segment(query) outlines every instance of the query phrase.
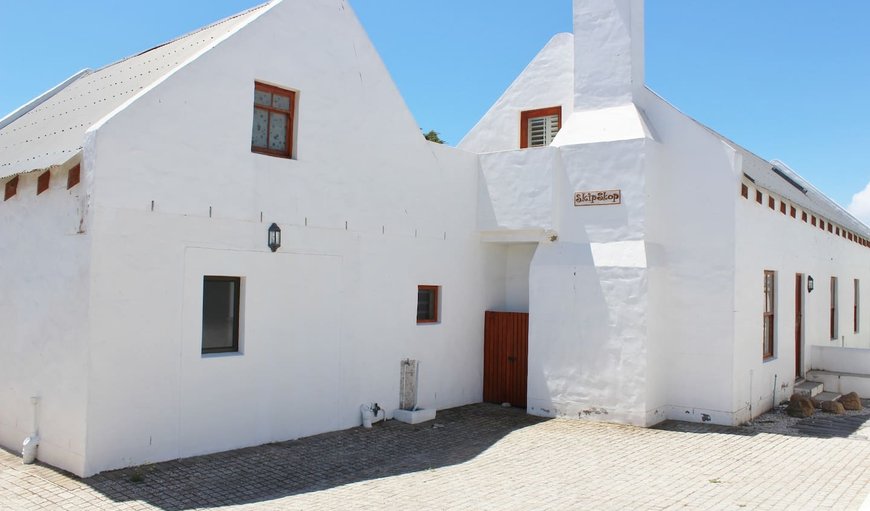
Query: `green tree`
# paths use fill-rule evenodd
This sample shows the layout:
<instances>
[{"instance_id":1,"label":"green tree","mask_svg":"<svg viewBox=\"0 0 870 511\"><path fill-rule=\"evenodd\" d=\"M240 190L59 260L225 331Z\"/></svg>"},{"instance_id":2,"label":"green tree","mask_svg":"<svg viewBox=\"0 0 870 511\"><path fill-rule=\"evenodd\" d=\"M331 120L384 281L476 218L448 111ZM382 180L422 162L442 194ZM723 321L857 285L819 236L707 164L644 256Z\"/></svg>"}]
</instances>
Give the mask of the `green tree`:
<instances>
[{"instance_id":1,"label":"green tree","mask_svg":"<svg viewBox=\"0 0 870 511\"><path fill-rule=\"evenodd\" d=\"M442 144L447 143L441 139L438 132L434 130L430 130L429 132L424 134L425 139L431 142Z\"/></svg>"}]
</instances>

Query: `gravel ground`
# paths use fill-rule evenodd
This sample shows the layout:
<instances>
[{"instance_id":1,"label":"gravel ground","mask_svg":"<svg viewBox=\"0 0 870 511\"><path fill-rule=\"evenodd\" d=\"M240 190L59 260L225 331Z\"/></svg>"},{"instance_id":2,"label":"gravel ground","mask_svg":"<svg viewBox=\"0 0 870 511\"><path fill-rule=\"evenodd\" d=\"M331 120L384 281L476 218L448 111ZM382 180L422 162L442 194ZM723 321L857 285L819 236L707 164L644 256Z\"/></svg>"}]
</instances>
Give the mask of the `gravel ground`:
<instances>
[{"instance_id":1,"label":"gravel ground","mask_svg":"<svg viewBox=\"0 0 870 511\"><path fill-rule=\"evenodd\" d=\"M739 428L751 434L760 433L767 433L809 437L816 437L820 435L805 432L801 430L801 426L805 426L812 422L819 422L820 420L837 421L848 417L865 418L864 424L848 437L859 439L870 440L870 399L862 399L864 409L857 411L847 411L842 415L830 414L817 409L812 418L803 419L792 417L786 414L787 404L779 405L772 410L758 417L749 423L743 425ZM848 419L850 423L861 422L856 419Z\"/></svg>"}]
</instances>

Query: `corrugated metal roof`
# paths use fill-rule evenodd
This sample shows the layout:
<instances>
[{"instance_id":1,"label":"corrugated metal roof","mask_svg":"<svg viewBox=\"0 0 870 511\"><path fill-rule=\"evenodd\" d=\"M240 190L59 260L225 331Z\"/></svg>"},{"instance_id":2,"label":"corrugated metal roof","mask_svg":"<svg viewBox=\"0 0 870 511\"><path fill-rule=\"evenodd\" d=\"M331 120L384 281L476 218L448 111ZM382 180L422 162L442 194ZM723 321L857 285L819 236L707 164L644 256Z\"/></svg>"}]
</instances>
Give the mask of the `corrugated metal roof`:
<instances>
[{"instance_id":1,"label":"corrugated metal roof","mask_svg":"<svg viewBox=\"0 0 870 511\"><path fill-rule=\"evenodd\" d=\"M138 93L181 65L195 54L222 36L252 19L268 4L264 4L235 15L156 47L97 70L81 74L77 79L69 80L9 115L0 122L0 179L24 172L43 169L63 164L81 151L85 132L93 125Z\"/></svg>"}]
</instances>

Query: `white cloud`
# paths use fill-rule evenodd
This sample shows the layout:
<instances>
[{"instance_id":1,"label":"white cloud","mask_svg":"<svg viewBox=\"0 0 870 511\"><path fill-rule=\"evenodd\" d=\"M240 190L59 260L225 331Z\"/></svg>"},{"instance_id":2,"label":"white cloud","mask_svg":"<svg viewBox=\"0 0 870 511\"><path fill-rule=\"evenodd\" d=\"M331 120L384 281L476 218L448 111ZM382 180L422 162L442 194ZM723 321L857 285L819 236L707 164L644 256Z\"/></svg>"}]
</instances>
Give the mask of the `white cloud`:
<instances>
[{"instance_id":1,"label":"white cloud","mask_svg":"<svg viewBox=\"0 0 870 511\"><path fill-rule=\"evenodd\" d=\"M847 209L852 215L861 220L866 224L870 225L870 184L869 182L866 188L852 196L852 200Z\"/></svg>"}]
</instances>

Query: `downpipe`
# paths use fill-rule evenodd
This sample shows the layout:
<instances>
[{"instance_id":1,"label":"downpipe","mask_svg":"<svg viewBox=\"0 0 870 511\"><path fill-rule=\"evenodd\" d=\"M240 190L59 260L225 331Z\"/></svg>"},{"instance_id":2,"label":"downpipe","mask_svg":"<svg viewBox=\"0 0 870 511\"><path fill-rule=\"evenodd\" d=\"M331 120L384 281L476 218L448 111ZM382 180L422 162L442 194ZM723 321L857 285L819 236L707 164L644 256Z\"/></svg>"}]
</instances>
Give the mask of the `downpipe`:
<instances>
[{"instance_id":1,"label":"downpipe","mask_svg":"<svg viewBox=\"0 0 870 511\"><path fill-rule=\"evenodd\" d=\"M31 402L33 409L33 423L32 434L23 441L22 448L22 460L23 464L33 464L36 460L37 449L40 442L40 438L38 433L37 412L40 399L38 396L31 397Z\"/></svg>"},{"instance_id":2,"label":"downpipe","mask_svg":"<svg viewBox=\"0 0 870 511\"><path fill-rule=\"evenodd\" d=\"M386 411L377 404L379 403L371 403L367 404L360 405L360 409L362 420L362 425L364 429L372 429L372 424L381 420L385 420L386 416Z\"/></svg>"}]
</instances>

